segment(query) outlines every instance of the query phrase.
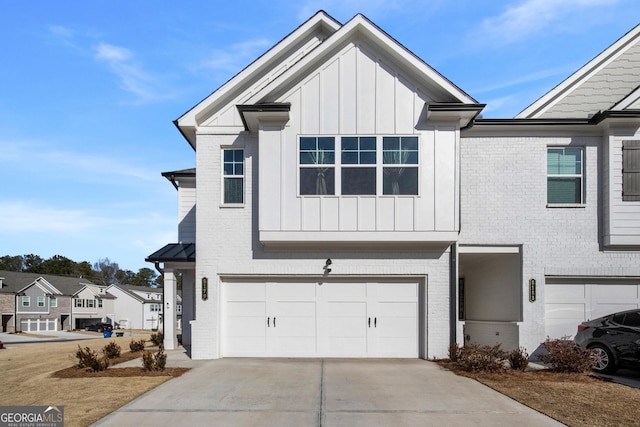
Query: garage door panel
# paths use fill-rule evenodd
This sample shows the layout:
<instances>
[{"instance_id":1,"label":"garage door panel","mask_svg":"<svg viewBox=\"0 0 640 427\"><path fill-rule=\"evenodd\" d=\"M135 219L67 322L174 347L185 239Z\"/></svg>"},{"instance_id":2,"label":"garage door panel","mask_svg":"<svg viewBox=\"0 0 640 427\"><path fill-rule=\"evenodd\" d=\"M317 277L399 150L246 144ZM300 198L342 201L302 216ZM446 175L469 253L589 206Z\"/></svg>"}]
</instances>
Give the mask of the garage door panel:
<instances>
[{"instance_id":1,"label":"garage door panel","mask_svg":"<svg viewBox=\"0 0 640 427\"><path fill-rule=\"evenodd\" d=\"M625 299L638 299L638 286L628 285L598 285L594 287L593 292L593 296L599 300L615 298L618 299L624 298Z\"/></svg>"},{"instance_id":2,"label":"garage door panel","mask_svg":"<svg viewBox=\"0 0 640 427\"><path fill-rule=\"evenodd\" d=\"M226 334L231 337L250 336L258 336L256 335L265 336L266 320L263 316L257 317L237 317L231 316L227 318L226 327Z\"/></svg>"},{"instance_id":3,"label":"garage door panel","mask_svg":"<svg viewBox=\"0 0 640 427\"><path fill-rule=\"evenodd\" d=\"M326 282L318 286L318 294L320 297L333 299L364 298L367 294L367 283L342 283Z\"/></svg>"},{"instance_id":4,"label":"garage door panel","mask_svg":"<svg viewBox=\"0 0 640 427\"><path fill-rule=\"evenodd\" d=\"M226 314L229 316L239 317L248 316L256 316L265 317L265 302L249 302L229 301L226 306Z\"/></svg>"},{"instance_id":5,"label":"garage door panel","mask_svg":"<svg viewBox=\"0 0 640 427\"><path fill-rule=\"evenodd\" d=\"M246 300L260 300L265 298L265 283L242 283L232 282L225 284L225 292L227 299L231 300L235 299Z\"/></svg>"},{"instance_id":6,"label":"garage door panel","mask_svg":"<svg viewBox=\"0 0 640 427\"><path fill-rule=\"evenodd\" d=\"M546 299L549 301L571 301L583 299L586 297L586 290L585 285L559 285L556 284L545 287Z\"/></svg>"},{"instance_id":7,"label":"garage door panel","mask_svg":"<svg viewBox=\"0 0 640 427\"><path fill-rule=\"evenodd\" d=\"M288 299L307 298L314 299L316 292L316 283L269 283L266 289L266 293L267 297L279 299Z\"/></svg>"},{"instance_id":8,"label":"garage door panel","mask_svg":"<svg viewBox=\"0 0 640 427\"><path fill-rule=\"evenodd\" d=\"M547 303L546 306L546 312L545 317L549 319L581 319L585 318L586 308L585 304L581 303L572 304L566 303Z\"/></svg>"},{"instance_id":9,"label":"garage door panel","mask_svg":"<svg viewBox=\"0 0 640 427\"><path fill-rule=\"evenodd\" d=\"M355 317L362 318L366 317L367 311L367 306L366 302L345 302L329 301L324 305L324 309L322 315L326 317Z\"/></svg>"},{"instance_id":10,"label":"garage door panel","mask_svg":"<svg viewBox=\"0 0 640 427\"><path fill-rule=\"evenodd\" d=\"M395 300L404 298L413 299L417 298L417 286L413 283L377 283L375 289L376 287L376 295L378 299L383 300L387 298L392 298Z\"/></svg>"}]
</instances>

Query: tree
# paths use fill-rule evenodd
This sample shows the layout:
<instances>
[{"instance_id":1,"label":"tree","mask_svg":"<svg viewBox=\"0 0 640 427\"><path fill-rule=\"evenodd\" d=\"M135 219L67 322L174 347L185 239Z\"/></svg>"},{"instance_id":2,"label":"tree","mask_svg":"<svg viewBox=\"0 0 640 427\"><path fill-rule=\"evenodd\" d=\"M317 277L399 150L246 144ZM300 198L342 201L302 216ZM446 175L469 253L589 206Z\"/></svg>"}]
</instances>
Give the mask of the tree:
<instances>
[{"instance_id":1,"label":"tree","mask_svg":"<svg viewBox=\"0 0 640 427\"><path fill-rule=\"evenodd\" d=\"M44 262L44 259L37 255L31 254L27 254L29 255L24 255L23 260L24 267L23 271L25 272L38 273L42 273L43 266Z\"/></svg>"},{"instance_id":2,"label":"tree","mask_svg":"<svg viewBox=\"0 0 640 427\"><path fill-rule=\"evenodd\" d=\"M118 264L109 260L109 258L99 259L94 265L94 270L96 274L95 279L96 283L101 285L108 286L112 284L118 284L120 283L117 279L116 275L119 270Z\"/></svg>"},{"instance_id":3,"label":"tree","mask_svg":"<svg viewBox=\"0 0 640 427\"><path fill-rule=\"evenodd\" d=\"M133 285L140 286L153 287L157 286L156 280L158 275L155 271L149 268L141 268L135 275L130 283Z\"/></svg>"},{"instance_id":4,"label":"tree","mask_svg":"<svg viewBox=\"0 0 640 427\"><path fill-rule=\"evenodd\" d=\"M60 255L55 255L50 258L46 260L42 263L42 271L37 272L39 273L64 276L69 276L73 275L76 265L76 263L70 259Z\"/></svg>"},{"instance_id":5,"label":"tree","mask_svg":"<svg viewBox=\"0 0 640 427\"><path fill-rule=\"evenodd\" d=\"M0 270L12 271L17 272L21 272L23 269L23 257L19 256L12 256L6 255L0 258Z\"/></svg>"},{"instance_id":6,"label":"tree","mask_svg":"<svg viewBox=\"0 0 640 427\"><path fill-rule=\"evenodd\" d=\"M135 273L133 271L129 270L118 270L116 274L116 282L120 284L132 284L133 281L135 277Z\"/></svg>"}]
</instances>

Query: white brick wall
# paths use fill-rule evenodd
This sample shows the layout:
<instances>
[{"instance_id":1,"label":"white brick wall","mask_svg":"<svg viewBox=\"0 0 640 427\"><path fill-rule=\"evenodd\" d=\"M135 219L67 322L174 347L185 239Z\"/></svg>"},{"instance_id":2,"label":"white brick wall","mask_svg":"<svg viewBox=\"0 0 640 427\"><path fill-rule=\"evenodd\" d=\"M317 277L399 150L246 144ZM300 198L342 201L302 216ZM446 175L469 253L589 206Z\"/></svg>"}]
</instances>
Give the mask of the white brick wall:
<instances>
[{"instance_id":1,"label":"white brick wall","mask_svg":"<svg viewBox=\"0 0 640 427\"><path fill-rule=\"evenodd\" d=\"M471 245L523 245L523 322L520 328L520 342L532 352L544 339L544 279L546 275L595 276L640 276L640 251L602 251L602 210L598 180L601 172L601 138L594 136L572 137L515 137L463 137L461 145L461 228L460 243ZM546 150L548 145L582 145L585 150L586 185L585 206L578 208L546 208ZM530 278L536 279L538 286L537 300L533 303L528 302L527 285Z\"/></svg>"}]
</instances>

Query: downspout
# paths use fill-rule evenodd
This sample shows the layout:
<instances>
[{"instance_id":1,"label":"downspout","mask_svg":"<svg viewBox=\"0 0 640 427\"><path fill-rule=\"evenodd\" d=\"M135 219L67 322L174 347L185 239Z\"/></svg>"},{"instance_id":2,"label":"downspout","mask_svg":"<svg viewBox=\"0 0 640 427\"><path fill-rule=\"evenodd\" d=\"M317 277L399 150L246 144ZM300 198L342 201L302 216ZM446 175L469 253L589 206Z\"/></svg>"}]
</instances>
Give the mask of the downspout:
<instances>
[{"instance_id":1,"label":"downspout","mask_svg":"<svg viewBox=\"0 0 640 427\"><path fill-rule=\"evenodd\" d=\"M165 317L164 307L165 297L165 293L164 282L163 284L162 300L161 304L163 316L162 322L163 328L162 326L163 335L165 331ZM154 265L155 269L160 273L164 281L164 269L160 267L160 262L155 260Z\"/></svg>"}]
</instances>

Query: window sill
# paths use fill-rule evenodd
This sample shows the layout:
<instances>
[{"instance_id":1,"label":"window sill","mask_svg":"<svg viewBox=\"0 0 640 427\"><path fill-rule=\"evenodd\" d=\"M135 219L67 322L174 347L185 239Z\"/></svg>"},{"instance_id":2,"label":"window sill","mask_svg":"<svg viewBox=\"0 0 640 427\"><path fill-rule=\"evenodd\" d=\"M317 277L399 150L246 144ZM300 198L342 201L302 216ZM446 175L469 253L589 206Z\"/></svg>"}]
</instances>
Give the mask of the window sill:
<instances>
[{"instance_id":1,"label":"window sill","mask_svg":"<svg viewBox=\"0 0 640 427\"><path fill-rule=\"evenodd\" d=\"M222 204L218 207L223 208L244 208L245 206L245 204Z\"/></svg>"},{"instance_id":2,"label":"window sill","mask_svg":"<svg viewBox=\"0 0 640 427\"><path fill-rule=\"evenodd\" d=\"M546 207L549 208L586 208L586 204L572 204L566 203L568 204L547 204Z\"/></svg>"}]
</instances>

